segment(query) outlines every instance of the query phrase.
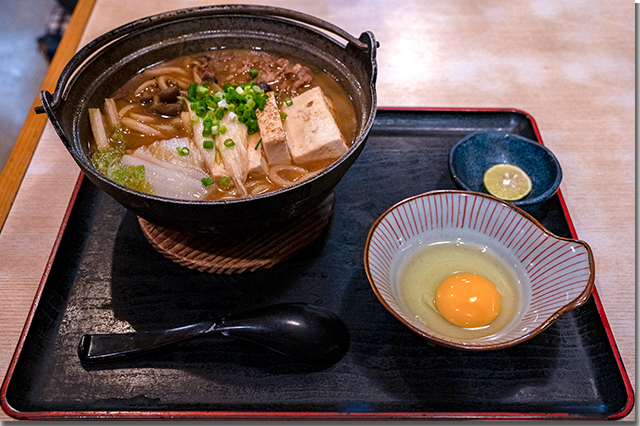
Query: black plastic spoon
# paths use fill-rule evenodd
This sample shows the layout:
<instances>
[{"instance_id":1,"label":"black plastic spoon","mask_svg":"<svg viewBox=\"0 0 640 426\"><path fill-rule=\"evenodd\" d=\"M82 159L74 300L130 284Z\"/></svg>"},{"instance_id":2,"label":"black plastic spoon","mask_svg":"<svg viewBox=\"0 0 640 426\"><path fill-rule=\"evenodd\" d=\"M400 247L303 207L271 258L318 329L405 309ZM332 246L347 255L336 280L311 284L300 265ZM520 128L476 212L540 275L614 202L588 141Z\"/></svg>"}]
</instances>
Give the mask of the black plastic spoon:
<instances>
[{"instance_id":1,"label":"black plastic spoon","mask_svg":"<svg viewBox=\"0 0 640 426\"><path fill-rule=\"evenodd\" d=\"M215 335L222 335L242 339L256 343L289 357L308 364L325 365L336 363L345 355L350 343L350 336L346 326L337 315L322 307L301 303L289 303L270 306L250 311L227 316L216 321L207 321L182 327L161 331L142 332L122 334L86 334L81 338L78 348L78 354L82 362L93 363L120 360L150 352L169 345L199 337Z\"/></svg>"}]
</instances>

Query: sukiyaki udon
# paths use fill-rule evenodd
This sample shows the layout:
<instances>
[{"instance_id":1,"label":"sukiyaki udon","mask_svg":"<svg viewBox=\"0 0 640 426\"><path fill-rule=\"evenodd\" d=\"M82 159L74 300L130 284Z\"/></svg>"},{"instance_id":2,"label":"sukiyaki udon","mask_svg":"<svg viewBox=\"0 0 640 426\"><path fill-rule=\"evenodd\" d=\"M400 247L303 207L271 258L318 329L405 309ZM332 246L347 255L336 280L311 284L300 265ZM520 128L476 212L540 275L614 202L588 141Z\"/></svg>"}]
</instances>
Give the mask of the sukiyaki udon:
<instances>
[{"instance_id":1,"label":"sukiyaki udon","mask_svg":"<svg viewBox=\"0 0 640 426\"><path fill-rule=\"evenodd\" d=\"M94 142L91 146L92 160L98 170L112 180L133 189L161 196L184 199L214 200L252 196L286 187L318 173L344 154L355 139L357 125L354 107L347 94L332 76L296 59L252 50L217 50L202 54L183 57L145 69L106 99L102 107L88 110Z\"/></svg>"}]
</instances>

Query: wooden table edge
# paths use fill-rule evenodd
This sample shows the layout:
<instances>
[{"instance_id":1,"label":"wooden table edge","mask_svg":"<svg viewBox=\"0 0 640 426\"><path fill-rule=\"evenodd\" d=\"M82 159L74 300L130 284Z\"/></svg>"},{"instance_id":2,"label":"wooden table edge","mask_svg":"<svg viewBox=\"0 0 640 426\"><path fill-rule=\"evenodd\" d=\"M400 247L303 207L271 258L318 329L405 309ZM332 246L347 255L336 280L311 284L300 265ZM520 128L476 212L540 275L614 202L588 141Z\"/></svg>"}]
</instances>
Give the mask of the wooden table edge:
<instances>
[{"instance_id":1,"label":"wooden table edge","mask_svg":"<svg viewBox=\"0 0 640 426\"><path fill-rule=\"evenodd\" d=\"M0 174L0 233L9 214L25 174L30 163L34 152L39 142L48 119L45 114L36 114L34 108L40 105L39 95L34 101L16 141L5 166ZM71 17L70 21L54 56L40 89L53 92L60 74L68 62L75 54L94 6L96 0L79 0Z\"/></svg>"}]
</instances>

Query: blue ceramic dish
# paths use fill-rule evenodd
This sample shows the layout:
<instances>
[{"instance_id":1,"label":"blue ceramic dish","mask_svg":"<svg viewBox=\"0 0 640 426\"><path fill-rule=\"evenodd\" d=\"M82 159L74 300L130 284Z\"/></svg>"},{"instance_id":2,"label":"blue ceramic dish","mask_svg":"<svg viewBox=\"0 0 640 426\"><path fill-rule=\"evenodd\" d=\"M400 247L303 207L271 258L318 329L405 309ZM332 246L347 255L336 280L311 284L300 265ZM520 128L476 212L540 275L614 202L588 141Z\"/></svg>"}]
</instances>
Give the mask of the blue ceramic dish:
<instances>
[{"instance_id":1,"label":"blue ceramic dish","mask_svg":"<svg viewBox=\"0 0 640 426\"><path fill-rule=\"evenodd\" d=\"M525 198L510 203L528 212L534 212L548 199L556 193L562 180L562 172L559 162L549 149L538 143L517 135L496 131L476 132L468 135L457 143L451 150L449 158L449 166L454 181L461 188L466 190L486 193L483 182L483 177L486 170L495 164L508 163L519 167L525 171L532 180L532 190Z\"/></svg>"}]
</instances>

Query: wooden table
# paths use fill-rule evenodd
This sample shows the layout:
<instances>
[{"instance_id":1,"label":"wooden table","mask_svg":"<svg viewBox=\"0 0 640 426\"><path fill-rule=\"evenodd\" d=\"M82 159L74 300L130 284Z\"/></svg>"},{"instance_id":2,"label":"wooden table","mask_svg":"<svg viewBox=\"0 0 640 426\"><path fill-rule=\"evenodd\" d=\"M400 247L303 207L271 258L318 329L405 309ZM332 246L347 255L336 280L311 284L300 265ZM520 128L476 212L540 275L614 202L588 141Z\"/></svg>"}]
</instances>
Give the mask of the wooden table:
<instances>
[{"instance_id":1,"label":"wooden table","mask_svg":"<svg viewBox=\"0 0 640 426\"><path fill-rule=\"evenodd\" d=\"M378 105L392 106L518 108L535 117L545 143L557 156L565 172L561 188L579 237L591 244L596 260L596 285L631 381L635 387L635 178L635 27L634 4L624 0L597 1L487 0L471 1L421 0L349 2L342 0L297 1L271 0L269 4L302 11L325 19L355 35L371 29L379 41ZM0 237L0 369L6 371L56 238L79 171L44 116L30 115L0 180L0 224L4 223ZM144 16L188 6L220 3L212 0L81 0L43 87L52 92L59 72L76 48L116 26ZM636 420L634 410L625 420Z\"/></svg>"}]
</instances>

